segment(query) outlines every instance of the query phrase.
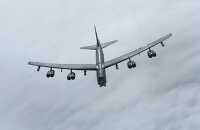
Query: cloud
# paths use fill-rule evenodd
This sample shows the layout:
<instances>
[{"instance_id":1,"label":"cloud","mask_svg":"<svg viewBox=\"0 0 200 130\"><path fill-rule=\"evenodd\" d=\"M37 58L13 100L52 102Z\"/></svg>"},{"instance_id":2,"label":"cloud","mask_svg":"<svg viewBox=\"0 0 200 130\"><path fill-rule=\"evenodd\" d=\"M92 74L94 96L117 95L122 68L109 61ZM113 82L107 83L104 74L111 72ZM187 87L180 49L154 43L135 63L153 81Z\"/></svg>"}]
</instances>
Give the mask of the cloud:
<instances>
[{"instance_id":1,"label":"cloud","mask_svg":"<svg viewBox=\"0 0 200 130\"><path fill-rule=\"evenodd\" d=\"M0 128L6 130L20 129L39 130L62 130L66 129L73 130L108 130L113 129L118 130L125 129L158 130L162 129L169 130L187 130L191 129L196 130L200 128L199 121L200 120L199 111L199 73L199 28L200 19L198 13L200 9L199 2L194 0L190 1L160 1L156 0L149 2L143 0L139 1L135 0L117 1L107 0L99 1L61 0L55 1L49 0L37 1L28 1L22 0L18 1L8 0L2 0L0 6L0 14L1 18L0 25L0 42L1 44L0 55L1 62L0 67L1 76L0 80L1 84L0 91ZM78 78L72 82L66 81L67 71L61 73L57 70L55 79L46 79L45 76L47 69L42 68L40 73L35 72L35 68L27 65L28 60L65 63L95 63L94 52L79 50L80 46L91 44L95 42L93 28L93 24L96 24L101 41L113 40L118 39L119 43L105 49L105 55L107 60L142 46L170 32L173 33L173 37L168 40L165 48L154 47L159 56L154 59L148 59L145 53L134 58L138 67L134 70L128 70L125 63L119 64L120 70L116 71L114 67L107 69L107 79L108 83L107 88L99 88L96 83L96 75L92 72L88 72L88 76L84 77L82 72L77 72Z\"/></svg>"}]
</instances>

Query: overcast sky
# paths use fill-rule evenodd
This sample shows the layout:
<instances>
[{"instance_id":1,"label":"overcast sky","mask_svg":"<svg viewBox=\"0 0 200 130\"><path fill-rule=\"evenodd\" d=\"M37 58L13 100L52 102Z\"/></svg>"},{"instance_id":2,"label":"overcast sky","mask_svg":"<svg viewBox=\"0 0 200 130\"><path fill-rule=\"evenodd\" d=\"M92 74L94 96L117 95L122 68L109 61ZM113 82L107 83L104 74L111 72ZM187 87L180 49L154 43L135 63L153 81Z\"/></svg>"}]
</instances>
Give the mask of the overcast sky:
<instances>
[{"instance_id":1,"label":"overcast sky","mask_svg":"<svg viewBox=\"0 0 200 130\"><path fill-rule=\"evenodd\" d=\"M200 2L197 0L155 0L151 1L141 0L103 0L99 1L95 0L34 0L30 1L24 0L0 0L0 74L0 129L5 130L119 130L200 130L200 68L200 44L200 18L199 14L200 10ZM82 72L76 72L77 76L75 81L67 81L67 75L70 71L61 72L57 69L55 78L51 79L46 79L46 72L49 70L42 67L40 73L36 72L36 68L27 65L27 61L36 61L66 63L95 63L95 56L93 51L79 50L80 46L95 44L95 37L93 27L96 23L100 41L119 40L118 43L109 47L104 50L106 60L113 58L145 45L154 40L168 33L173 33L173 37L166 41L166 48L158 46L154 48L157 52L157 57L153 59L147 59L146 52L134 58L137 64L137 68L133 70L129 70L126 66L126 62L119 64L120 69L116 71L114 67L107 69L107 88L99 88L96 82L96 73L90 71L85 78Z\"/></svg>"}]
</instances>

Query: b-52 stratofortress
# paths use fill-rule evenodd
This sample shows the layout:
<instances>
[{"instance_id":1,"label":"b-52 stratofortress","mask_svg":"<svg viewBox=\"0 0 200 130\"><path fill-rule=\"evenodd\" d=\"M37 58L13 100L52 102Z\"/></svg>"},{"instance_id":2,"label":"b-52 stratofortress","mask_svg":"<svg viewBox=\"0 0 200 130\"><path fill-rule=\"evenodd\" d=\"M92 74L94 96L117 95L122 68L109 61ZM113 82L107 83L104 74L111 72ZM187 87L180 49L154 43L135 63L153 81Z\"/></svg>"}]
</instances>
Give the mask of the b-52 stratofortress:
<instances>
[{"instance_id":1,"label":"b-52 stratofortress","mask_svg":"<svg viewBox=\"0 0 200 130\"><path fill-rule=\"evenodd\" d=\"M117 42L117 40L112 41L104 43L100 43L97 33L95 25L94 27L96 39L96 44L94 45L81 47L80 49L85 49L92 50L96 51L96 64L59 64L53 63L33 62L28 62L29 65L33 65L38 67L37 70L38 71L39 71L41 67L46 67L50 69L47 73L46 76L47 78L54 77L55 73L55 70L53 69L60 69L62 73L63 68L64 69L66 69L70 70L70 72L67 76L67 80L74 80L76 76L74 72L72 71L76 70L80 70L84 72L84 75L86 75L86 72L89 71L96 71L97 78L97 82L100 87L102 87L102 86L106 87L106 69L112 66L116 66L116 69L119 69L118 64L124 61L128 60L127 64L127 68L132 69L136 67L136 63L135 62L132 58L137 55L138 55L143 52L147 51L147 54L149 58L157 57L156 56L156 52L153 50L151 48L159 44L163 47L165 46L163 42L172 36L172 34L170 33L146 45L128 53L120 56L116 58L106 61L104 61L104 56L103 49L112 44Z\"/></svg>"}]
</instances>

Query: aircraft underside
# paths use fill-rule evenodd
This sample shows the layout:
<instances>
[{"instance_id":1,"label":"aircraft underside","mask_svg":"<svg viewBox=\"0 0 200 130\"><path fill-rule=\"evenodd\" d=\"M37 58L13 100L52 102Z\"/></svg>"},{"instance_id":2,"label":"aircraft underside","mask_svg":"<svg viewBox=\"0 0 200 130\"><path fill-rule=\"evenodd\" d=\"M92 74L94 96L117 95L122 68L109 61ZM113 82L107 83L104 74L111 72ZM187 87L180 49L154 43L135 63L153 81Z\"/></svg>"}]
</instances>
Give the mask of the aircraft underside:
<instances>
[{"instance_id":1,"label":"aircraft underside","mask_svg":"<svg viewBox=\"0 0 200 130\"><path fill-rule=\"evenodd\" d=\"M92 71L97 73L97 82L100 87L106 87L106 69L112 66L116 66L116 69L119 69L118 64L119 64L124 61L127 61L127 65L128 69L132 69L136 67L136 63L133 59L133 57L137 56L146 51L147 51L147 55L149 58L153 58L157 56L156 51L152 50L153 47L159 44L163 47L166 45L163 42L172 36L172 34L170 33L146 45L125 54L117 57L113 59L106 61L104 61L104 57L103 50L104 48L111 45L112 44L117 42L117 40L101 43L100 42L97 35L96 27L93 28L95 28L96 44L96 45L81 47L81 49L95 50L96 52L96 64L61 64L55 63L35 62L28 62L29 65L33 65L38 67L37 70L38 72L40 69L40 67L46 67L50 69L46 74L47 78L50 78L54 77L55 73L54 69L60 69L62 73L63 68L64 69L70 70L69 74L65 77L67 77L67 80L74 80L76 76L76 74L72 71L75 70L79 70L84 72L84 74L85 76L87 71Z\"/></svg>"}]
</instances>

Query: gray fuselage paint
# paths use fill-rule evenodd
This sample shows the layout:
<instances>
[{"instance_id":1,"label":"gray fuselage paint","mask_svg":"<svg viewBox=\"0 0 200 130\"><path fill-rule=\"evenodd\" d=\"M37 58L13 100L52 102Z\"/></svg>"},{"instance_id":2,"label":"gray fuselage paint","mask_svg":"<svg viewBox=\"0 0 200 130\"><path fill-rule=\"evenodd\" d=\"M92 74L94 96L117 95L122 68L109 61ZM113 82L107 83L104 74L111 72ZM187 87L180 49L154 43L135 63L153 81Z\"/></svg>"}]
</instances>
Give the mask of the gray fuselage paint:
<instances>
[{"instance_id":1,"label":"gray fuselage paint","mask_svg":"<svg viewBox=\"0 0 200 130\"><path fill-rule=\"evenodd\" d=\"M97 81L100 86L106 86L106 72L104 68L103 69L104 61L104 57L103 50L100 44L99 45L98 47L97 45L96 52L96 58L97 72L96 70L97 74Z\"/></svg>"}]
</instances>

